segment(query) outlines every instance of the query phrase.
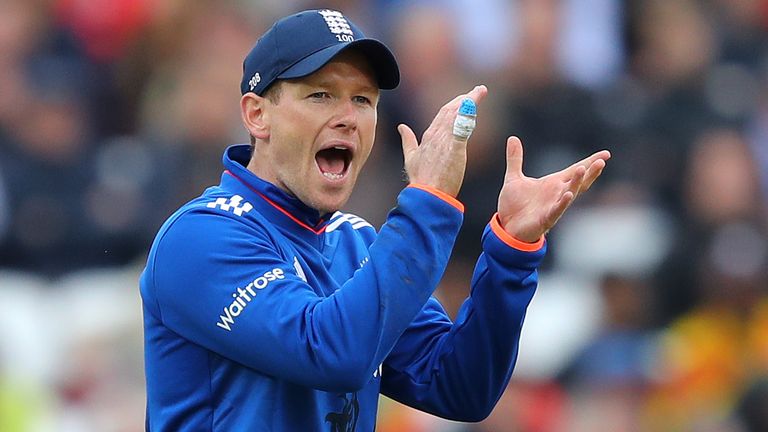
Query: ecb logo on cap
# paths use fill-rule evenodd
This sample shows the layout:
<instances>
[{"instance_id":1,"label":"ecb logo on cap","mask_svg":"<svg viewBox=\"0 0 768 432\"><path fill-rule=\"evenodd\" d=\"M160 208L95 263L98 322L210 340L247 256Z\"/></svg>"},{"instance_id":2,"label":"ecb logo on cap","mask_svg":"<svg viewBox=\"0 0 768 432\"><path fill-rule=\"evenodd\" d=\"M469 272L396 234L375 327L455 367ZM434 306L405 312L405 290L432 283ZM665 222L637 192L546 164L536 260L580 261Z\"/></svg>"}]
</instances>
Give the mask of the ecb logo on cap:
<instances>
[{"instance_id":1,"label":"ecb logo on cap","mask_svg":"<svg viewBox=\"0 0 768 432\"><path fill-rule=\"evenodd\" d=\"M250 89L252 92L261 80L260 74L257 71L252 77L249 82Z\"/></svg>"},{"instance_id":2,"label":"ecb logo on cap","mask_svg":"<svg viewBox=\"0 0 768 432\"><path fill-rule=\"evenodd\" d=\"M353 32L347 20L340 12L331 10L322 10L318 12L324 17L329 29L336 37L339 42L352 42L354 38Z\"/></svg>"}]
</instances>

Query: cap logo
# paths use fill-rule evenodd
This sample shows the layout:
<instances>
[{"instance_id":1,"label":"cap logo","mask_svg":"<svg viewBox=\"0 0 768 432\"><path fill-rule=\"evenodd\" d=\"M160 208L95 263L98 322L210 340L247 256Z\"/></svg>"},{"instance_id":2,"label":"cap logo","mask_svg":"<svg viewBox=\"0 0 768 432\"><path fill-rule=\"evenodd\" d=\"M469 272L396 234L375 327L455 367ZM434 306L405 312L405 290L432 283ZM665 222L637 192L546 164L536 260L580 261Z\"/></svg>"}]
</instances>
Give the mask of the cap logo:
<instances>
[{"instance_id":1,"label":"cap logo","mask_svg":"<svg viewBox=\"0 0 768 432\"><path fill-rule=\"evenodd\" d=\"M257 85L258 85L261 80L260 74L257 71L248 82L251 91L253 91Z\"/></svg>"},{"instance_id":2,"label":"cap logo","mask_svg":"<svg viewBox=\"0 0 768 432\"><path fill-rule=\"evenodd\" d=\"M329 29L336 37L339 42L350 42L354 40L354 34L347 20L340 12L331 10L321 10L319 12L324 18Z\"/></svg>"}]
</instances>

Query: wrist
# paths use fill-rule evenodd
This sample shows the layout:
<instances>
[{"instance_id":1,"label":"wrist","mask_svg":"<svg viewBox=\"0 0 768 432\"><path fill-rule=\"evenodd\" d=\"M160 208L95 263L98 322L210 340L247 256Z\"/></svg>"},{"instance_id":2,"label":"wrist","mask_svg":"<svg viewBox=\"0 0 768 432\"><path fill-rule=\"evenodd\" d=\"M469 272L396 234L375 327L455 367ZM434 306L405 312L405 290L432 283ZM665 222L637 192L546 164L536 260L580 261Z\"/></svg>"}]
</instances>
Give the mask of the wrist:
<instances>
[{"instance_id":1,"label":"wrist","mask_svg":"<svg viewBox=\"0 0 768 432\"><path fill-rule=\"evenodd\" d=\"M524 251L535 251L540 249L543 245L546 237L542 234L535 235L537 236L516 233L507 228L503 223L498 213L493 215L490 225L493 231L505 244L516 249Z\"/></svg>"},{"instance_id":2,"label":"wrist","mask_svg":"<svg viewBox=\"0 0 768 432\"><path fill-rule=\"evenodd\" d=\"M428 185L416 183L411 183L406 187L412 188L419 189L429 193L441 199L454 207L458 210L463 213L464 211L464 205L458 199L453 196L442 191L434 187Z\"/></svg>"}]
</instances>

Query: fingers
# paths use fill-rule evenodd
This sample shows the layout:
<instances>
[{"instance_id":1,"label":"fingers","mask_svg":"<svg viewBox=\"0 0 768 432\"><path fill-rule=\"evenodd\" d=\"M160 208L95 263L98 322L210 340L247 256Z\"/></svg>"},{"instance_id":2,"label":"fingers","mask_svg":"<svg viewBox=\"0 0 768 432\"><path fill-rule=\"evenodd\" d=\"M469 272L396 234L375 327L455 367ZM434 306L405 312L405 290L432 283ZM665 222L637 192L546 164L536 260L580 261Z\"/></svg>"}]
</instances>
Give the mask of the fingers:
<instances>
[{"instance_id":1,"label":"fingers","mask_svg":"<svg viewBox=\"0 0 768 432\"><path fill-rule=\"evenodd\" d=\"M523 159L523 151L522 144L519 138L513 136L508 138L506 149L506 165L505 182L510 179L522 177L523 175L522 171Z\"/></svg>"},{"instance_id":2,"label":"fingers","mask_svg":"<svg viewBox=\"0 0 768 432\"><path fill-rule=\"evenodd\" d=\"M580 192L588 191L594 182L601 174L606 165L605 160L599 159L592 164L588 169L584 177L583 184L580 189Z\"/></svg>"},{"instance_id":3,"label":"fingers","mask_svg":"<svg viewBox=\"0 0 768 432\"><path fill-rule=\"evenodd\" d=\"M595 161L600 160L606 161L611 158L611 153L607 150L603 150L593 154L588 157L581 160L571 165L568 169L571 169L577 166L582 166L588 169Z\"/></svg>"},{"instance_id":4,"label":"fingers","mask_svg":"<svg viewBox=\"0 0 768 432\"><path fill-rule=\"evenodd\" d=\"M583 186L585 177L587 170L582 166L576 167L570 180L568 181L567 192L571 192L574 196L574 197L578 195L581 190Z\"/></svg>"},{"instance_id":5,"label":"fingers","mask_svg":"<svg viewBox=\"0 0 768 432\"><path fill-rule=\"evenodd\" d=\"M562 193L557 201L553 205L545 217L545 223L546 231L553 227L564 213L576 199L583 185L587 170L583 166L579 166L574 169L572 178L568 182L566 188Z\"/></svg>"},{"instance_id":6,"label":"fingers","mask_svg":"<svg viewBox=\"0 0 768 432\"><path fill-rule=\"evenodd\" d=\"M606 150L602 150L591 155L573 164L557 174L563 173L567 177L573 178L577 170L584 169L586 172L579 185L579 189L574 192L576 196L580 193L588 190L597 178L599 177L606 165L606 162L611 156L610 152ZM571 181L569 179L565 181Z\"/></svg>"},{"instance_id":7,"label":"fingers","mask_svg":"<svg viewBox=\"0 0 768 432\"><path fill-rule=\"evenodd\" d=\"M465 96L471 99L477 104L483 100L489 91L485 85L477 85ZM464 97L460 97L459 104L462 98Z\"/></svg>"},{"instance_id":8,"label":"fingers","mask_svg":"<svg viewBox=\"0 0 768 432\"><path fill-rule=\"evenodd\" d=\"M553 227L568 208L575 200L575 196L573 192L568 189L552 207L547 215L545 219L544 226L546 227L545 231L547 231Z\"/></svg>"},{"instance_id":9,"label":"fingers","mask_svg":"<svg viewBox=\"0 0 768 432\"><path fill-rule=\"evenodd\" d=\"M579 193L583 185L587 171L583 166L578 166L570 170L572 174L571 178L566 181L565 185L561 190L560 195L555 203L554 202L545 214L543 218L543 225L545 233L554 226L560 218L575 200Z\"/></svg>"},{"instance_id":10,"label":"fingers","mask_svg":"<svg viewBox=\"0 0 768 432\"><path fill-rule=\"evenodd\" d=\"M459 95L444 105L438 113L435 119L436 120L443 118L452 123L459 109L462 100L466 98L472 99L477 106L486 97L488 90L485 85L478 85L468 92L469 93Z\"/></svg>"},{"instance_id":11,"label":"fingers","mask_svg":"<svg viewBox=\"0 0 768 432\"><path fill-rule=\"evenodd\" d=\"M405 157L418 148L418 140L415 134L412 129L408 126L404 124L399 124L397 129L401 137L403 152Z\"/></svg>"}]
</instances>

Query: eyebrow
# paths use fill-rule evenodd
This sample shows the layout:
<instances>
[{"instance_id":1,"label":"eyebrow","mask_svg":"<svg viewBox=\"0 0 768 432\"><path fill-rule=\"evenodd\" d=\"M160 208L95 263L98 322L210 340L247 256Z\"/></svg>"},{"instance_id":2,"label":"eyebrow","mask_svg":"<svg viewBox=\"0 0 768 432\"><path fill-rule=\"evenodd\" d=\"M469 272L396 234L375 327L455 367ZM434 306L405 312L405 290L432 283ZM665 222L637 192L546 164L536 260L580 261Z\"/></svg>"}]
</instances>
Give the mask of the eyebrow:
<instances>
[{"instance_id":1,"label":"eyebrow","mask_svg":"<svg viewBox=\"0 0 768 432\"><path fill-rule=\"evenodd\" d=\"M379 86L370 86L366 85L361 89L364 91L368 91L370 92L377 93L381 90L377 87Z\"/></svg>"},{"instance_id":2,"label":"eyebrow","mask_svg":"<svg viewBox=\"0 0 768 432\"><path fill-rule=\"evenodd\" d=\"M302 85L306 87L312 87L331 88L335 85L332 81L328 80L306 80L301 82ZM359 91L366 92L374 93L378 93L380 89L376 86L368 85L362 85Z\"/></svg>"}]
</instances>

